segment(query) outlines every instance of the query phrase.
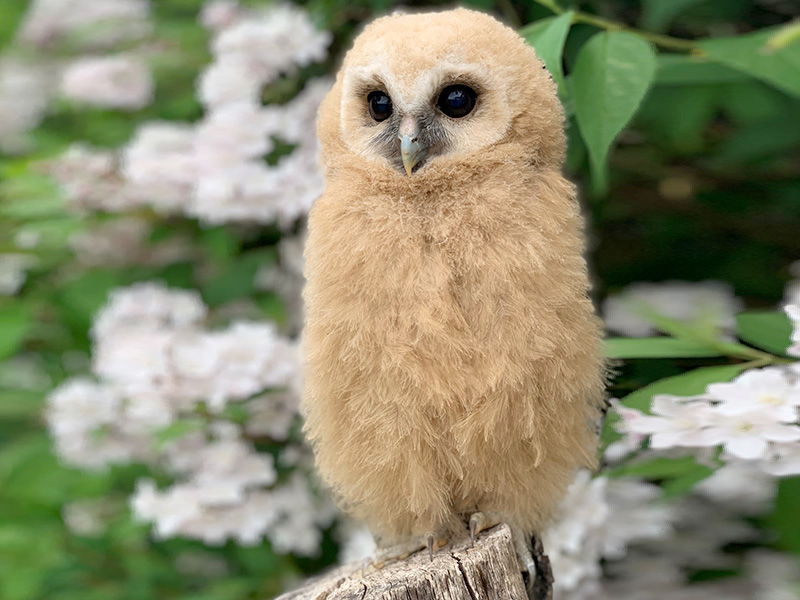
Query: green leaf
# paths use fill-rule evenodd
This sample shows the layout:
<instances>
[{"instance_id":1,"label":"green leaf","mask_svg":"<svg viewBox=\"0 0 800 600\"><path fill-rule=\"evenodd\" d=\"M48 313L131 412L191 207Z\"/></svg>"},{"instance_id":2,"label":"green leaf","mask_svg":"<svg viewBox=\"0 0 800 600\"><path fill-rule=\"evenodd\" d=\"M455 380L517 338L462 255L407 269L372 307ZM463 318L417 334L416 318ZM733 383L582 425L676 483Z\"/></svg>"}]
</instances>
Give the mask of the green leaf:
<instances>
[{"instance_id":1,"label":"green leaf","mask_svg":"<svg viewBox=\"0 0 800 600\"><path fill-rule=\"evenodd\" d=\"M699 394L705 391L707 386L712 383L729 381L741 373L744 367L740 365L722 365L724 366L704 367L695 369L683 374L659 380L625 396L621 401L625 406L649 413L652 397L659 394L667 394L679 396L689 396Z\"/></svg>"},{"instance_id":2,"label":"green leaf","mask_svg":"<svg viewBox=\"0 0 800 600\"><path fill-rule=\"evenodd\" d=\"M656 85L694 85L732 83L738 83L746 81L751 81L750 77L739 71L718 63L711 62L706 58L691 55L665 54L658 54L658 68L656 78Z\"/></svg>"},{"instance_id":3,"label":"green leaf","mask_svg":"<svg viewBox=\"0 0 800 600\"><path fill-rule=\"evenodd\" d=\"M169 442L177 440L191 433L202 430L206 424L204 420L199 418L188 418L179 420L164 428L155 433L156 446L160 448Z\"/></svg>"},{"instance_id":4,"label":"green leaf","mask_svg":"<svg viewBox=\"0 0 800 600\"><path fill-rule=\"evenodd\" d=\"M778 311L750 311L741 313L736 316L738 334L741 339L757 347L779 355L785 355L787 349L791 344L792 323L785 313Z\"/></svg>"},{"instance_id":5,"label":"green leaf","mask_svg":"<svg viewBox=\"0 0 800 600\"><path fill-rule=\"evenodd\" d=\"M794 44L771 50L767 45L776 32L774 27L735 37L710 39L700 42L700 48L713 60L764 81L794 96L800 96L800 45Z\"/></svg>"},{"instance_id":6,"label":"green leaf","mask_svg":"<svg viewBox=\"0 0 800 600\"><path fill-rule=\"evenodd\" d=\"M60 302L64 311L64 317L77 327L88 329L97 310L106 303L111 290L122 284L122 274L117 272L104 270L93 270L86 273L64 285L60 295Z\"/></svg>"},{"instance_id":7,"label":"green leaf","mask_svg":"<svg viewBox=\"0 0 800 600\"><path fill-rule=\"evenodd\" d=\"M14 354L19 350L23 343L25 338L33 324L32 317L28 308L20 303L14 303L0 308L0 360Z\"/></svg>"},{"instance_id":8,"label":"green leaf","mask_svg":"<svg viewBox=\"0 0 800 600\"><path fill-rule=\"evenodd\" d=\"M705 345L693 341L666 337L656 337L654 338L610 338L605 341L606 353L609 358L624 359L681 357L704 357L721 356L720 352Z\"/></svg>"},{"instance_id":9,"label":"green leaf","mask_svg":"<svg viewBox=\"0 0 800 600\"><path fill-rule=\"evenodd\" d=\"M596 34L582 47L577 57L571 80L573 101L578 124L589 151L590 159L596 191L604 192L607 187L606 158L612 143L633 116L647 92L654 78L656 67L656 56L651 44L635 34L615 31Z\"/></svg>"},{"instance_id":10,"label":"green leaf","mask_svg":"<svg viewBox=\"0 0 800 600\"><path fill-rule=\"evenodd\" d=\"M780 480L773 513L767 517L767 525L777 533L777 546L782 549L800 555L800 521L797 517L798 498L800 498L800 477L793 477Z\"/></svg>"},{"instance_id":11,"label":"green leaf","mask_svg":"<svg viewBox=\"0 0 800 600\"><path fill-rule=\"evenodd\" d=\"M678 497L689 493L696 485L710 476L717 470L707 465L696 463L682 472L675 477L663 482L662 487L664 491L664 496L666 499Z\"/></svg>"},{"instance_id":12,"label":"green leaf","mask_svg":"<svg viewBox=\"0 0 800 600\"><path fill-rule=\"evenodd\" d=\"M631 462L607 471L606 474L612 477L634 477L661 481L664 492L664 498L676 497L690 492L696 484L713 474L715 469L707 465L699 464L695 457L688 456L679 458L655 458Z\"/></svg>"},{"instance_id":13,"label":"green leaf","mask_svg":"<svg viewBox=\"0 0 800 600\"><path fill-rule=\"evenodd\" d=\"M767 51L773 51L778 50L790 45L800 42L800 21L796 20L783 26L769 38L765 47Z\"/></svg>"},{"instance_id":14,"label":"green leaf","mask_svg":"<svg viewBox=\"0 0 800 600\"><path fill-rule=\"evenodd\" d=\"M612 477L630 477L650 479L663 479L678 476L697 463L694 457L668 458L659 457L642 460L636 460L608 470L605 472Z\"/></svg>"},{"instance_id":15,"label":"green leaf","mask_svg":"<svg viewBox=\"0 0 800 600\"><path fill-rule=\"evenodd\" d=\"M256 275L259 269L275 262L276 254L274 248L263 248L238 256L221 267L216 275L209 280L201 289L204 300L212 308L236 299L253 295L256 289L255 281Z\"/></svg>"},{"instance_id":16,"label":"green leaf","mask_svg":"<svg viewBox=\"0 0 800 600\"><path fill-rule=\"evenodd\" d=\"M562 12L562 10L559 6L555 0L534 0L535 2L557 14Z\"/></svg>"},{"instance_id":17,"label":"green leaf","mask_svg":"<svg viewBox=\"0 0 800 600\"><path fill-rule=\"evenodd\" d=\"M708 0L642 0L642 13L641 26L646 29L658 32L666 31L673 20L682 12L694 5Z\"/></svg>"},{"instance_id":18,"label":"green leaf","mask_svg":"<svg viewBox=\"0 0 800 600\"><path fill-rule=\"evenodd\" d=\"M44 399L42 393L28 390L10 390L0 388L0 420L7 419L17 419L30 417L38 414L42 407Z\"/></svg>"},{"instance_id":19,"label":"green leaf","mask_svg":"<svg viewBox=\"0 0 800 600\"><path fill-rule=\"evenodd\" d=\"M527 43L534 48L538 57L542 60L558 86L563 97L564 90L564 77L562 65L562 57L564 45L571 26L574 13L570 10L558 16L540 20L527 27L521 32Z\"/></svg>"}]
</instances>

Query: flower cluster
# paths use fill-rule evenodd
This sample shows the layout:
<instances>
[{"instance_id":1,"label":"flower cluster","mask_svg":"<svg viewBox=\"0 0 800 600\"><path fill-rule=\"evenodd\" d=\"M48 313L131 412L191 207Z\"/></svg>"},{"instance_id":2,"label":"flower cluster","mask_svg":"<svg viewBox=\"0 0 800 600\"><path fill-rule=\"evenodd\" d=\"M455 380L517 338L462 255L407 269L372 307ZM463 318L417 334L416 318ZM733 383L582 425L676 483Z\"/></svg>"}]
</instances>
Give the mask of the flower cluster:
<instances>
[{"instance_id":1,"label":"flower cluster","mask_svg":"<svg viewBox=\"0 0 800 600\"><path fill-rule=\"evenodd\" d=\"M130 54L121 54L112 56L89 57L76 60L64 70L60 86L61 95L66 99L90 106L123 110L139 110L152 102L154 91L154 83L149 68L141 57Z\"/></svg>"},{"instance_id":2,"label":"flower cluster","mask_svg":"<svg viewBox=\"0 0 800 600\"><path fill-rule=\"evenodd\" d=\"M140 265L163 266L197 258L199 253L187 237L177 235L155 243L149 241L152 232L151 227L146 220L128 215L102 222L95 226L79 232L70 237L69 245L79 263L89 266L123 267L130 265Z\"/></svg>"},{"instance_id":3,"label":"flower cluster","mask_svg":"<svg viewBox=\"0 0 800 600\"><path fill-rule=\"evenodd\" d=\"M315 29L305 12L289 5L276 5L262 11L247 11L229 2L208 4L201 19L215 31L211 46L213 60L198 78L198 94L206 113L198 123L149 122L140 127L129 144L118 153L77 146L52 164L52 172L65 189L68 202L75 208L119 212L147 205L162 213L180 213L214 224L237 221L275 223L286 229L307 213L323 186L317 159L317 145L313 125L318 106L331 83L326 79L311 80L295 98L284 104L262 104L261 94L264 87L308 64L324 60L331 35ZM73 79L85 78L101 70L131 91L122 102L130 104L144 97L148 84L134 68L122 72L123 60L118 58L99 64L83 65ZM278 141L292 150L273 157Z\"/></svg>"},{"instance_id":4,"label":"flower cluster","mask_svg":"<svg viewBox=\"0 0 800 600\"><path fill-rule=\"evenodd\" d=\"M167 471L176 483L160 491L151 480L140 481L131 502L136 515L154 523L157 536L193 536L215 545L233 537L242 543L256 543L266 534L277 548L302 554L314 554L320 545L320 528L329 525L334 514L328 505L318 500L298 470L288 481L280 481L273 456L256 451L257 439L285 441L297 415L299 364L296 344L279 336L271 323L240 321L215 331L204 328L209 313L195 292L170 290L155 284L142 284L113 292L110 303L97 315L92 332L94 347L92 368L97 380L72 379L55 390L48 400L47 421L59 455L64 461L90 470L115 463L144 462ZM229 412L233 403L254 419L243 428ZM290 444L279 460L296 461Z\"/></svg>"},{"instance_id":5,"label":"flower cluster","mask_svg":"<svg viewBox=\"0 0 800 600\"><path fill-rule=\"evenodd\" d=\"M667 450L673 448L722 448L721 459L728 461L746 461L754 464L767 473L778 476L800 474L800 413L800 372L793 366L749 369L730 382L710 384L702 395L686 397L658 395L653 398L650 416L629 408L620 412L622 420L618 428L628 436L631 445L637 445L642 438L648 438L651 450Z\"/></svg>"},{"instance_id":6,"label":"flower cluster","mask_svg":"<svg viewBox=\"0 0 800 600\"><path fill-rule=\"evenodd\" d=\"M741 497L741 490L753 490L754 481L751 470L737 467L721 470L687 497L668 503L657 486L630 479L591 478L587 472L579 474L564 501L559 519L544 533L543 541L554 571L556 600L644 600L649 597L664 600L709 600L767 598L796 598L787 592L799 583L797 565L785 556L758 550L749 552L744 558L745 576L712 584L689 584L688 573L703 569L736 569L742 567L741 556L722 550L731 544L751 544L761 541L757 530L748 525L744 517L766 513L775 492L775 485L762 487L745 502ZM771 577L759 569L772 571Z\"/></svg>"},{"instance_id":7,"label":"flower cluster","mask_svg":"<svg viewBox=\"0 0 800 600\"><path fill-rule=\"evenodd\" d=\"M140 45L152 31L149 0L34 0L30 5L21 24L14 44L0 56L0 152L23 152L30 144L26 134L41 122L53 100L59 96L90 106L128 110L138 110L151 102L153 97L153 81ZM124 45L128 49L124 54L108 55ZM72 56L72 60L64 61L64 54Z\"/></svg>"}]
</instances>

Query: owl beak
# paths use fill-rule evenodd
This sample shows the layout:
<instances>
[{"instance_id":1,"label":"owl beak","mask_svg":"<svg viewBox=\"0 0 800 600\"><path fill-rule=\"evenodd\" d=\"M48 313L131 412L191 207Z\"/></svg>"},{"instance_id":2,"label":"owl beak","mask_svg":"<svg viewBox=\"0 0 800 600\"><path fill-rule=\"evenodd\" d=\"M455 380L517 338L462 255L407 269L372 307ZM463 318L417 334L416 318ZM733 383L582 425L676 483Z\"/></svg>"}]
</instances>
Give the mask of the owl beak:
<instances>
[{"instance_id":1,"label":"owl beak","mask_svg":"<svg viewBox=\"0 0 800 600\"><path fill-rule=\"evenodd\" d=\"M410 116L405 116L402 120L399 133L401 157L406 172L409 176L413 173L413 168L423 159L426 147L419 141L420 135L418 120Z\"/></svg>"},{"instance_id":2,"label":"owl beak","mask_svg":"<svg viewBox=\"0 0 800 600\"><path fill-rule=\"evenodd\" d=\"M422 147L415 137L405 135L401 137L401 155L403 164L407 174L411 175L414 167L420 160L422 156Z\"/></svg>"}]
</instances>

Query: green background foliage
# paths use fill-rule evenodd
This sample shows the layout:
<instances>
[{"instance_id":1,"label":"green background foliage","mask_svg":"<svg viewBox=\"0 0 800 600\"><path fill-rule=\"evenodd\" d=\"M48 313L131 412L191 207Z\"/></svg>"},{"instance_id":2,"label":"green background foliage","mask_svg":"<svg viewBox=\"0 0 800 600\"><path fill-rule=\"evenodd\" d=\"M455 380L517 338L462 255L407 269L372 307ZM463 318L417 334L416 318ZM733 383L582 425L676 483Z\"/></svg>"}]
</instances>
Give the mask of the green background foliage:
<instances>
[{"instance_id":1,"label":"green background foliage","mask_svg":"<svg viewBox=\"0 0 800 600\"><path fill-rule=\"evenodd\" d=\"M698 394L707 383L732 378L751 362L779 359L788 342L788 322L773 310L790 275L786 267L800 256L800 44L789 28L789 16L754 0L474 0L465 4L493 13L519 29L544 60L558 84L568 114L569 174L580 183L591 239L589 255L598 299L635 281L720 279L729 282L753 311L738 317L740 344L735 347L662 322L667 337L650 340L609 340L609 354L623 360L611 391L633 407L647 410L652 393ZM36 151L25 156L0 156L0 251L16 251L12 241L20 232L41 233L43 242L35 251L37 262L19 296L0 298L0 598L7 600L129 600L150 599L235 600L271 598L292 578L305 576L336 560L336 546L328 535L321 558L309 561L275 554L269 546L206 548L194 541L152 541L146 526L132 522L124 504L140 469L133 467L92 474L67 468L54 457L39 414L48 391L88 360L90 322L111 288L142 280L159 279L177 287L197 287L212 308L243 298L253 298L266 316L283 322L285 311L274 295L254 289L255 270L275 260L279 232L268 227L246 232L230 227L203 228L186 218L159 221L153 240L188 234L202 248L202 258L164 267L113 268L80 266L72 259L66 240L104 217L73 215L62 206L58 189L42 173L37 161L54 156L76 139L111 147L124 143L139 124L153 118L191 120L201 115L193 90L197 72L208 60L208 35L195 21L201 3L194 0L155 1L156 34L165 50L154 62L159 91L154 104L132 115L58 105L35 133ZM335 36L330 64L305 70L268 91L273 101L291 97L309 76L333 69L362 22L393 7L388 0L314 0L302 4ZM67 532L61 514L65 502L105 497L118 507L103 535L83 538ZM800 554L800 541L795 508L800 500L799 480L783 482L775 511L764 524L777 533L776 545ZM669 491L679 493L707 473L691 461L667 466L662 463L640 466L635 474L664 482ZM27 3L20 0L0 0L0 50L9 44ZM188 552L222 561L229 574L176 569L177 557ZM31 357L39 378L33 385L17 386L12 375L15 355ZM436 2L411 2L415 6L446 6Z\"/></svg>"}]
</instances>

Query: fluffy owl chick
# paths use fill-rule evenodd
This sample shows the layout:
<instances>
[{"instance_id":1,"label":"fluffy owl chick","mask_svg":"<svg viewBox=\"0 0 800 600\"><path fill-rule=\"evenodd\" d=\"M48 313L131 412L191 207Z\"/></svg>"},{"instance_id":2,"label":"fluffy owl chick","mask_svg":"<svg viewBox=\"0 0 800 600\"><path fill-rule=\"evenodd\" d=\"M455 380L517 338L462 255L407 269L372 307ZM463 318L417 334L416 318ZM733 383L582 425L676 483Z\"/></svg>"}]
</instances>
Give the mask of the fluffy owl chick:
<instances>
[{"instance_id":1,"label":"fluffy owl chick","mask_svg":"<svg viewBox=\"0 0 800 600\"><path fill-rule=\"evenodd\" d=\"M357 38L319 112L318 129L326 178L325 192L311 210L306 251L305 397L303 403L307 434L315 449L318 467L345 509L367 522L382 546L463 534L470 519L473 532L499 521L510 523L523 561L531 538L552 515L578 468L595 464L596 440L593 430L605 398L599 324L589 300L581 217L573 186L561 174L565 150L563 115L553 82L534 53L513 30L480 13L461 9L446 12L385 17L374 22Z\"/></svg>"}]
</instances>

